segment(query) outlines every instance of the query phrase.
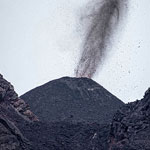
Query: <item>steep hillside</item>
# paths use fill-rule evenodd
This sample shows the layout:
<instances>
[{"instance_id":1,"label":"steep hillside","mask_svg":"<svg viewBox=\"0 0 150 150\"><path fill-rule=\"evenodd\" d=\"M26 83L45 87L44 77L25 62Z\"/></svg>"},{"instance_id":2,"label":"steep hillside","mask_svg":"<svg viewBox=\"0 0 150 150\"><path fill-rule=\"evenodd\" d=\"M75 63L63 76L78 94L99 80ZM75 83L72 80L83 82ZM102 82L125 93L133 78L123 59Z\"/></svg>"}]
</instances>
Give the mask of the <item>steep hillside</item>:
<instances>
[{"instance_id":1,"label":"steep hillside","mask_svg":"<svg viewBox=\"0 0 150 150\"><path fill-rule=\"evenodd\" d=\"M84 78L71 78L67 77L52 81L42 86L32 90L23 96L21 98L25 97L33 103L32 110L42 114L38 117L31 111L29 106L23 99L19 98L14 90L13 86L0 75L0 150L150 150L150 89L147 90L142 100L133 102L128 104L124 104L101 86L90 79ZM36 110L33 106L36 105Z\"/></svg>"},{"instance_id":2,"label":"steep hillside","mask_svg":"<svg viewBox=\"0 0 150 150\"><path fill-rule=\"evenodd\" d=\"M0 75L0 150L31 150L32 147L30 141L25 138L21 131L24 127L23 127L25 123L34 122L34 121L38 121L37 117L30 111L29 107L22 99L18 98L18 96L14 90L13 86L6 80L4 79L2 75ZM19 127L20 125L20 129Z\"/></svg>"},{"instance_id":3,"label":"steep hillside","mask_svg":"<svg viewBox=\"0 0 150 150\"><path fill-rule=\"evenodd\" d=\"M123 105L124 105L124 103L105 89L101 86L92 80L87 78L76 78L65 77L55 80L54 80L34 89L21 96L22 99L30 105L32 111L43 121L49 121L53 122L58 121L63 121L84 122L89 122L106 123L110 123L114 114L119 107Z\"/></svg>"}]
</instances>

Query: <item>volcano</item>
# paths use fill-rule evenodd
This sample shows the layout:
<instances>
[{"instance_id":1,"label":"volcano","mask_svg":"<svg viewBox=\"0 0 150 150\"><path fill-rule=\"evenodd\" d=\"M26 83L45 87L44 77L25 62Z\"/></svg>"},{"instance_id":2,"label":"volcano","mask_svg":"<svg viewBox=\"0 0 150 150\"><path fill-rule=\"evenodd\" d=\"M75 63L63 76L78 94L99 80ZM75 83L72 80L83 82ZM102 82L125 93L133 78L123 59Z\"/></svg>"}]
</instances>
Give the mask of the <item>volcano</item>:
<instances>
[{"instance_id":1,"label":"volcano","mask_svg":"<svg viewBox=\"0 0 150 150\"><path fill-rule=\"evenodd\" d=\"M32 90L28 92L20 98L19 98L12 85L0 75L0 150L74 150L145 150L149 150L150 148L150 89L147 90L143 99L131 103L125 104L101 86L92 80L87 78L76 78L64 77L60 79L54 80ZM31 105L31 110L27 103L28 101ZM32 112L33 110L37 115Z\"/></svg>"},{"instance_id":2,"label":"volcano","mask_svg":"<svg viewBox=\"0 0 150 150\"><path fill-rule=\"evenodd\" d=\"M78 78L64 77L59 79L51 81L26 93L20 97L27 103L28 103L32 111L38 116L40 120L44 121L57 122L55 121L89 122L94 122L102 124L105 123L110 123L114 114L119 107L121 107L124 103L116 97L113 95L100 85L91 79L87 78Z\"/></svg>"}]
</instances>

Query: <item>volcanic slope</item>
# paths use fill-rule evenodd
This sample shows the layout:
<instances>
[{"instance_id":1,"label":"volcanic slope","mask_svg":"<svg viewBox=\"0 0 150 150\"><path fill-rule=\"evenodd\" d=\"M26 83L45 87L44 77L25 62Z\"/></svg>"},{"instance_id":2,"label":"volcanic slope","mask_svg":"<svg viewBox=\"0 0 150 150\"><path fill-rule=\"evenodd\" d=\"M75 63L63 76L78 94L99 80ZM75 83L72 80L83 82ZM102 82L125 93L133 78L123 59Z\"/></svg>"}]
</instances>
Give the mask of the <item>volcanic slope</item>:
<instances>
[{"instance_id":1,"label":"volcanic slope","mask_svg":"<svg viewBox=\"0 0 150 150\"><path fill-rule=\"evenodd\" d=\"M124 103L105 89L100 85L91 79L87 78L78 78L64 77L59 79L51 81L28 92L21 96L21 97L24 101L28 103L32 111L38 116L40 120L48 122L54 122L61 121L70 122L70 121L75 123L80 122L92 123L93 122L100 124L110 123L114 114L119 108L120 106L124 105Z\"/></svg>"},{"instance_id":2,"label":"volcanic slope","mask_svg":"<svg viewBox=\"0 0 150 150\"><path fill-rule=\"evenodd\" d=\"M98 149L107 150L108 146L108 138L110 126L108 125L100 125L96 123L90 123L92 124L66 122L60 121L61 122L50 123L42 122L31 112L29 107L22 99L18 98L18 96L10 82L4 79L0 73L0 150L85 150Z\"/></svg>"}]
</instances>

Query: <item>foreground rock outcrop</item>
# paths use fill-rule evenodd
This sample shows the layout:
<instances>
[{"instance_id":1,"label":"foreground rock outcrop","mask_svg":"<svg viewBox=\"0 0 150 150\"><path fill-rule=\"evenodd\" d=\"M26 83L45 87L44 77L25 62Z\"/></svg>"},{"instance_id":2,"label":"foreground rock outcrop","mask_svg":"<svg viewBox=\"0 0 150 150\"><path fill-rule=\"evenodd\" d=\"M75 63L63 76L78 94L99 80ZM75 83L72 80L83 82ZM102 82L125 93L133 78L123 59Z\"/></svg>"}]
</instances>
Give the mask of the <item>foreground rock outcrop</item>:
<instances>
[{"instance_id":1,"label":"foreground rock outcrop","mask_svg":"<svg viewBox=\"0 0 150 150\"><path fill-rule=\"evenodd\" d=\"M7 106L13 107L16 112L20 115L27 120L34 121L38 120L38 118L30 111L29 106L30 105L28 105L23 101L25 100L20 99L17 94L14 90L14 88L8 81L4 79L2 75L0 75L0 102L1 106L4 104L9 105Z\"/></svg>"},{"instance_id":2,"label":"foreground rock outcrop","mask_svg":"<svg viewBox=\"0 0 150 150\"><path fill-rule=\"evenodd\" d=\"M31 147L30 143L22 134L20 130L22 128L18 128L18 126L22 127L25 122L29 122L38 121L38 119L30 110L28 105L21 99L18 96L14 90L13 86L7 81L4 79L2 75L0 75L0 150L22 150L27 149L25 150L31 149Z\"/></svg>"},{"instance_id":3,"label":"foreground rock outcrop","mask_svg":"<svg viewBox=\"0 0 150 150\"><path fill-rule=\"evenodd\" d=\"M145 94L145 95L142 100L133 102L125 105L116 113L112 122L110 133L110 149L115 150L150 150L150 89L148 89Z\"/></svg>"}]
</instances>

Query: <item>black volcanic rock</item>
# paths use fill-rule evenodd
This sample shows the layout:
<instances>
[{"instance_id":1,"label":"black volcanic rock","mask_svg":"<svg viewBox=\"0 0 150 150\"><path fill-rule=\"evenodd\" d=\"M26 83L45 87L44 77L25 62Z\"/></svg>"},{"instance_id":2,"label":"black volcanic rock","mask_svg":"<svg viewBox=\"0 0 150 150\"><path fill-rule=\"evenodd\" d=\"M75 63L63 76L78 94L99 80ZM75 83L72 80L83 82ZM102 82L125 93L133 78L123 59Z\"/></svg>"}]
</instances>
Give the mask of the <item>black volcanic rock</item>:
<instances>
[{"instance_id":1,"label":"black volcanic rock","mask_svg":"<svg viewBox=\"0 0 150 150\"><path fill-rule=\"evenodd\" d=\"M13 86L0 75L0 150L89 150L93 149L97 150L101 149L102 150L107 150L108 148L109 131L110 127L109 124L102 124L91 122L75 122L66 120L54 122L44 122L39 121L35 115L30 111L29 107L23 100L19 98L14 90Z\"/></svg>"},{"instance_id":2,"label":"black volcanic rock","mask_svg":"<svg viewBox=\"0 0 150 150\"><path fill-rule=\"evenodd\" d=\"M18 96L14 90L13 86L7 81L4 79L2 75L0 75L0 150L31 150L31 146L29 141L22 135L21 130L21 129L25 128L23 127L25 122L31 122L36 121L38 120L36 116L31 112L28 106L22 99L18 98ZM20 125L20 129L19 127Z\"/></svg>"},{"instance_id":3,"label":"black volcanic rock","mask_svg":"<svg viewBox=\"0 0 150 150\"><path fill-rule=\"evenodd\" d=\"M120 109L115 115L111 126L110 137L110 150L150 150L150 89L148 89L143 99L139 101L137 101L127 104Z\"/></svg>"},{"instance_id":4,"label":"black volcanic rock","mask_svg":"<svg viewBox=\"0 0 150 150\"><path fill-rule=\"evenodd\" d=\"M28 120L35 121L39 119L30 111L29 106L23 101L25 100L20 99L17 94L14 90L13 84L12 86L11 83L4 79L2 75L0 73L0 102L1 106L3 104L7 104L11 107L13 107L15 111L19 113L23 117Z\"/></svg>"},{"instance_id":5,"label":"black volcanic rock","mask_svg":"<svg viewBox=\"0 0 150 150\"><path fill-rule=\"evenodd\" d=\"M60 121L85 122L96 122L100 124L106 123L110 123L114 114L118 108L124 104L124 103L114 96L101 86L92 80L87 78L76 78L65 77L55 80L54 80L34 89L21 96L22 99L30 105L32 111L43 121L47 121L56 122Z\"/></svg>"},{"instance_id":6,"label":"black volcanic rock","mask_svg":"<svg viewBox=\"0 0 150 150\"><path fill-rule=\"evenodd\" d=\"M84 123L76 123L66 122L60 121L62 122L48 123L42 122L38 122L28 125L26 123L26 127L24 128L23 135L30 141L32 141L32 145L34 145L34 150L108 150L108 143L109 129L110 129L109 125L102 125L95 123L88 124Z\"/></svg>"},{"instance_id":7,"label":"black volcanic rock","mask_svg":"<svg viewBox=\"0 0 150 150\"><path fill-rule=\"evenodd\" d=\"M136 101L125 105L119 100L102 87L90 79L84 78L77 79L75 78L62 78L48 83L38 88L31 91L31 93L35 90L38 95L39 97L41 95L40 90L37 92L36 90L41 88L41 91L47 95L51 88L52 99L51 103L55 100L60 103L59 98L65 101L60 108L61 108L73 101L72 107L74 111L70 110L72 116L64 119L61 118L62 113L59 118L48 121L47 119L40 117L42 121L38 120L36 116L31 112L28 105L22 99L18 97L13 88L13 86L0 75L0 150L150 150L150 88L145 94L144 98L140 101ZM122 107L117 111L112 118L111 114L118 108L114 107L115 103L121 103ZM93 120L91 116L87 117L89 112L85 108L90 109L90 104L93 111L96 115L93 114ZM75 103L79 100L82 100L81 106L83 106L83 110ZM84 114L80 116L83 118L79 119L80 112L76 113L76 108L79 112L80 108ZM108 112L110 113L106 119L104 114ZM35 103L38 107L40 105L35 98ZM46 100L46 104L51 108L51 105ZM97 119L98 114L101 118L101 120ZM100 110L96 110L99 105ZM66 107L64 108L68 109L71 107ZM108 108L106 112L105 106ZM104 118L101 117L103 113ZM53 105L55 106L61 106L60 105ZM108 105L112 105L109 108ZM38 102L41 103L40 99ZM49 112L45 114L48 115ZM69 116L69 113L66 113Z\"/></svg>"},{"instance_id":8,"label":"black volcanic rock","mask_svg":"<svg viewBox=\"0 0 150 150\"><path fill-rule=\"evenodd\" d=\"M29 140L26 139L18 127L18 123L18 121L21 126L21 124L23 125L26 120L25 120L17 114L14 110L15 109L10 108L10 106L4 106L7 108L2 108L2 106L0 106L0 150L31 150L32 147ZM10 109L8 112L7 109ZM11 112L11 116L10 114ZM15 122L16 120L17 122ZM13 118L14 117L16 118Z\"/></svg>"}]
</instances>

